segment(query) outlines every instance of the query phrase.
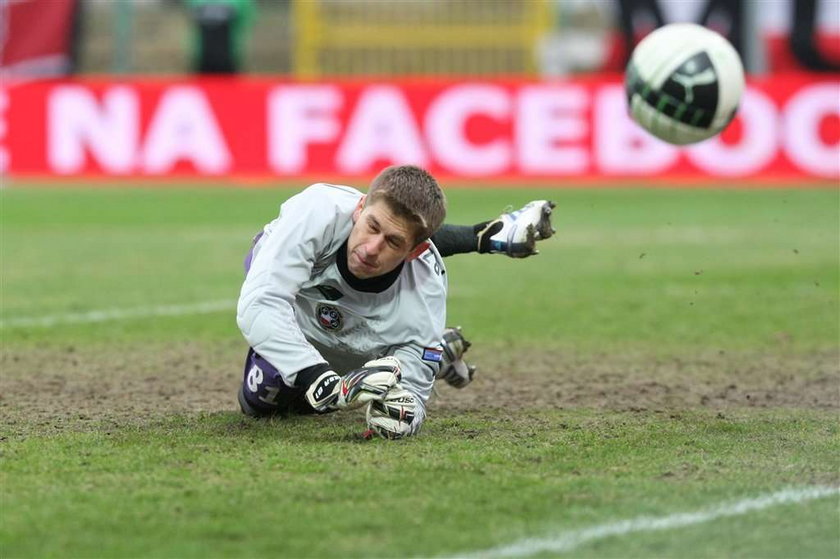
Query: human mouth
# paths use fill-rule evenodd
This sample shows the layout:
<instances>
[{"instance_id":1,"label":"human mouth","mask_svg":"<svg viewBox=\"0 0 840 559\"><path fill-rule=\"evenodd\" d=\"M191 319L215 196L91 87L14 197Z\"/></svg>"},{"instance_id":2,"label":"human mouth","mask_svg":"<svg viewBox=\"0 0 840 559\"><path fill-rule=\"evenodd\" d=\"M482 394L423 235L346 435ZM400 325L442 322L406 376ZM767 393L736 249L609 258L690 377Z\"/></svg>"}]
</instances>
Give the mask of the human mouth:
<instances>
[{"instance_id":1,"label":"human mouth","mask_svg":"<svg viewBox=\"0 0 840 559\"><path fill-rule=\"evenodd\" d=\"M353 255L359 265L363 268L368 270L372 270L376 268L376 263L367 260L358 254L359 253L354 252Z\"/></svg>"}]
</instances>

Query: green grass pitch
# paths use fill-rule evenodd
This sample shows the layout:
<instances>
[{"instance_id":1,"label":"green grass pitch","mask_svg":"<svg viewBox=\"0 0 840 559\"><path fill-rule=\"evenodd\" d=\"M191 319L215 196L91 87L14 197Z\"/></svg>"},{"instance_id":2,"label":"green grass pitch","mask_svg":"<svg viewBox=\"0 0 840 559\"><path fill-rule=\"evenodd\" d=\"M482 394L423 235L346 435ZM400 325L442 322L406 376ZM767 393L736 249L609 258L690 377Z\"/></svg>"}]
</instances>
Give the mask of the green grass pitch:
<instances>
[{"instance_id":1,"label":"green grass pitch","mask_svg":"<svg viewBox=\"0 0 840 559\"><path fill-rule=\"evenodd\" d=\"M401 442L361 441L364 419L359 413L256 421L241 416L234 399L246 346L235 326L234 308L249 240L295 190L173 186L95 188L14 185L0 191L0 549L2 557L361 557L502 556L510 544L512 556L637 557L837 557L840 551L838 410L840 406L838 264L840 252L840 193L835 189L630 189L449 189L449 222L474 223L536 198L554 199L557 236L540 244L541 255L518 262L499 255L468 255L447 259L450 288L448 319L474 343L467 356L480 368L475 382L463 391L440 386L421 436ZM739 503L787 489L799 492L826 487L830 495L733 514ZM681 513L728 510L685 525Z\"/></svg>"}]
</instances>

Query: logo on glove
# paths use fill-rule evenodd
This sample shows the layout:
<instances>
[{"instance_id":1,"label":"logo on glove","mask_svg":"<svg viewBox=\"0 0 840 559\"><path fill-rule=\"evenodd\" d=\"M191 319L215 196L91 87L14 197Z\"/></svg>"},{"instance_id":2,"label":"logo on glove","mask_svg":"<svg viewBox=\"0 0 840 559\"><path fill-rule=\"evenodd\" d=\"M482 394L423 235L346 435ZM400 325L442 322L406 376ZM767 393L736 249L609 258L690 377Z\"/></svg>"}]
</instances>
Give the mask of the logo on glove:
<instances>
[{"instance_id":1,"label":"logo on glove","mask_svg":"<svg viewBox=\"0 0 840 559\"><path fill-rule=\"evenodd\" d=\"M343 318L339 310L334 306L323 304L317 306L317 315L319 323L324 329L331 331L337 331L341 329L343 325Z\"/></svg>"}]
</instances>

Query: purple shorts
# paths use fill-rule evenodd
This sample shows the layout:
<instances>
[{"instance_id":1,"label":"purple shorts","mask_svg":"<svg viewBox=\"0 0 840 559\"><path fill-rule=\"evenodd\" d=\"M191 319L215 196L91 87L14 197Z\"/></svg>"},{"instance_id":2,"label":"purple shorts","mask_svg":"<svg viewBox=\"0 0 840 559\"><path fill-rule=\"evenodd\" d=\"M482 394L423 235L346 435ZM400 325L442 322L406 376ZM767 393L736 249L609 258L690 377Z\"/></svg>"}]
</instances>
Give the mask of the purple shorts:
<instances>
[{"instance_id":1,"label":"purple shorts","mask_svg":"<svg viewBox=\"0 0 840 559\"><path fill-rule=\"evenodd\" d=\"M249 272L253 258L254 247L261 237L262 237L265 232L261 231L253 237L251 247L244 260L243 264L245 273Z\"/></svg>"},{"instance_id":2,"label":"purple shorts","mask_svg":"<svg viewBox=\"0 0 840 559\"><path fill-rule=\"evenodd\" d=\"M288 386L282 378L280 372L258 354L250 347L244 365L243 380L239 396L240 404L244 413L254 416L267 416L286 413L303 414L311 414L315 412L304 399L304 389Z\"/></svg>"}]
</instances>

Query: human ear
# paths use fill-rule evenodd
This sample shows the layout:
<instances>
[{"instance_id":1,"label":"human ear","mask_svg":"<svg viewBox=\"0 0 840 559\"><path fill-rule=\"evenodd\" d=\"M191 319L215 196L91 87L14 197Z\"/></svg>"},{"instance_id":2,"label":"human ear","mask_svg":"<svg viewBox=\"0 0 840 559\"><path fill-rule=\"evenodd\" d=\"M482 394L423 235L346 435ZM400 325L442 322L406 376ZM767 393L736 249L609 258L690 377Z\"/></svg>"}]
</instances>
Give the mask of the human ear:
<instances>
[{"instance_id":1,"label":"human ear","mask_svg":"<svg viewBox=\"0 0 840 559\"><path fill-rule=\"evenodd\" d=\"M357 204L356 208L354 210L352 215L352 219L353 223L357 222L364 208L367 195L362 195L362 196Z\"/></svg>"}]
</instances>

